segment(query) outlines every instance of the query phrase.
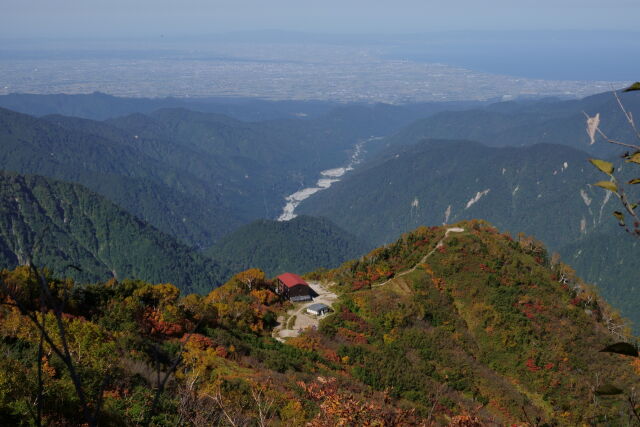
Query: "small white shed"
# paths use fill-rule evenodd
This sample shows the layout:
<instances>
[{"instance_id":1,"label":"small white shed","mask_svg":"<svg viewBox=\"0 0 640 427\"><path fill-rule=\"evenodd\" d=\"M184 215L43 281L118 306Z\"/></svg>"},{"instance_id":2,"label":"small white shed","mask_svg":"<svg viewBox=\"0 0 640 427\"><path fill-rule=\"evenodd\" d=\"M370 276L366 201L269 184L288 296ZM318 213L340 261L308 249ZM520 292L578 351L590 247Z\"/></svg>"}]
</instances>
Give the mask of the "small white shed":
<instances>
[{"instance_id":1,"label":"small white shed","mask_svg":"<svg viewBox=\"0 0 640 427\"><path fill-rule=\"evenodd\" d=\"M324 304L320 303L314 303L316 304L312 304L306 308L306 312L313 315L320 316L325 314L329 312L330 311L330 307Z\"/></svg>"}]
</instances>

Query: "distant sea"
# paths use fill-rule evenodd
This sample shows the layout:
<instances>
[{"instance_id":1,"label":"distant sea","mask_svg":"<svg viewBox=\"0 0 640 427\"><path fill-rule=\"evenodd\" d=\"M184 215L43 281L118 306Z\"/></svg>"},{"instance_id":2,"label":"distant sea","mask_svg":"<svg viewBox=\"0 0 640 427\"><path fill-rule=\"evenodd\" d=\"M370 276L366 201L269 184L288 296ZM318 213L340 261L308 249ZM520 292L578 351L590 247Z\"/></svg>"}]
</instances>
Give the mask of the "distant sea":
<instances>
[{"instance_id":1,"label":"distant sea","mask_svg":"<svg viewBox=\"0 0 640 427\"><path fill-rule=\"evenodd\" d=\"M437 33L430 36L424 35L421 40L407 41L396 46L383 57L391 59L404 59L414 61L431 63L436 62L462 67L476 71L530 78L556 80L571 80L636 81L640 80L640 32L488 32L482 33Z\"/></svg>"}]
</instances>

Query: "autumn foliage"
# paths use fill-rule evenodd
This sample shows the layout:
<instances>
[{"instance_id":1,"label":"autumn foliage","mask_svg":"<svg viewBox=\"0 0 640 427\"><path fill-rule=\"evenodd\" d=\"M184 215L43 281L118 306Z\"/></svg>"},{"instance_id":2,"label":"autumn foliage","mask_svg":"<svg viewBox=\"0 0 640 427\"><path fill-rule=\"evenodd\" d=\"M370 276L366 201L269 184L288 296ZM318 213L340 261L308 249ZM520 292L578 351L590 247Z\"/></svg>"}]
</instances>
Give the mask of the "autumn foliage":
<instances>
[{"instance_id":1,"label":"autumn foliage","mask_svg":"<svg viewBox=\"0 0 640 427\"><path fill-rule=\"evenodd\" d=\"M0 425L16 425L34 420L34 408L40 408L43 425L74 425L82 407L67 365L41 337L29 315L42 321L55 343L62 343L55 307L64 307L59 318L90 409L101 403L100 425L232 425L384 426L443 425L476 427L482 425L579 425L628 418L629 403L621 397L603 399L594 393L597 379L605 377L628 389L640 379L638 365L597 351L627 334L623 320L565 264L551 257L536 240L523 236L514 239L479 220L458 224L465 231L445 236L446 229L422 227L395 242L331 271L317 272L315 277L333 285L340 298L318 327L282 343L271 338L272 328L292 305L273 292L273 283L256 268L235 275L226 284L203 295L182 295L174 285L127 280L84 285L43 275L51 299L44 299L33 271L25 267L0 273L3 285L0 300Z\"/></svg>"}]
</instances>

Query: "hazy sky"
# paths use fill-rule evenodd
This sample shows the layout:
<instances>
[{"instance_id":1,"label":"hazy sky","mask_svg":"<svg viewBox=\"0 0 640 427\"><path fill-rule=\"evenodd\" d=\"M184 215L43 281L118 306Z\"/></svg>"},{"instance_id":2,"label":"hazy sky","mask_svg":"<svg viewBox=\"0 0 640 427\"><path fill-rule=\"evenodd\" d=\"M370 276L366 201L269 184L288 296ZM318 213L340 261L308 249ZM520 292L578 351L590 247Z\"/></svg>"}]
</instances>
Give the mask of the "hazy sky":
<instances>
[{"instance_id":1,"label":"hazy sky","mask_svg":"<svg viewBox=\"0 0 640 427\"><path fill-rule=\"evenodd\" d=\"M222 32L273 29L318 32L340 32L395 33L452 30L517 30L576 29L637 30L640 13L640 0L372 0L123 0L0 0L0 37L81 37L202 35Z\"/></svg>"}]
</instances>

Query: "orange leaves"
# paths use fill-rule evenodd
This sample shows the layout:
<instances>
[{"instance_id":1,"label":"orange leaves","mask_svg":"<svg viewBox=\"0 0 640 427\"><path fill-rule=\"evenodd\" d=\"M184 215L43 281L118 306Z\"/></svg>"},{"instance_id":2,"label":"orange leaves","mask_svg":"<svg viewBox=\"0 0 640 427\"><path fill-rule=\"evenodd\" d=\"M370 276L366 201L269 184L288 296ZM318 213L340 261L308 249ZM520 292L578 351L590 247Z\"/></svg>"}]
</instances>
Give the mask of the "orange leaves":
<instances>
[{"instance_id":1,"label":"orange leaves","mask_svg":"<svg viewBox=\"0 0 640 427\"><path fill-rule=\"evenodd\" d=\"M49 378L53 378L57 376L57 373L55 369L49 362L49 358L46 356L42 356L42 362L41 366L43 375L44 375Z\"/></svg>"},{"instance_id":2,"label":"orange leaves","mask_svg":"<svg viewBox=\"0 0 640 427\"><path fill-rule=\"evenodd\" d=\"M289 339L288 344L303 350L311 352L316 351L320 348L320 341L318 337L314 337L305 335L303 335L296 337Z\"/></svg>"},{"instance_id":3,"label":"orange leaves","mask_svg":"<svg viewBox=\"0 0 640 427\"><path fill-rule=\"evenodd\" d=\"M150 335L163 335L169 337L175 337L183 335L184 331L184 327L177 323L168 322L164 321L161 312L150 307L147 307L143 314L143 324Z\"/></svg>"},{"instance_id":4,"label":"orange leaves","mask_svg":"<svg viewBox=\"0 0 640 427\"><path fill-rule=\"evenodd\" d=\"M188 340L190 345L197 348L201 350L205 350L205 349L213 346L214 344L210 338L200 334L196 333L185 335L179 341L184 342Z\"/></svg>"},{"instance_id":5,"label":"orange leaves","mask_svg":"<svg viewBox=\"0 0 640 427\"><path fill-rule=\"evenodd\" d=\"M251 291L250 295L255 298L261 304L269 305L273 304L279 300L278 295L267 289L262 289L260 290L255 290Z\"/></svg>"},{"instance_id":6,"label":"orange leaves","mask_svg":"<svg viewBox=\"0 0 640 427\"><path fill-rule=\"evenodd\" d=\"M230 327L239 328L261 334L265 329L265 325L271 324L264 319L269 316L276 317L274 313L280 306L280 298L270 290L264 287L260 278L264 273L257 269L260 274L249 270L237 275L224 285L214 290L204 299L205 303L210 304L217 313L217 320L220 324ZM241 282L238 277L248 280L255 280L249 285L245 282Z\"/></svg>"},{"instance_id":7,"label":"orange leaves","mask_svg":"<svg viewBox=\"0 0 640 427\"><path fill-rule=\"evenodd\" d=\"M351 392L340 390L335 378L317 377L316 381L310 384L298 382L299 386L304 390L308 398L319 403L320 411L312 421L306 425L310 427L323 427L328 425L337 426L352 426L356 425L365 426L408 425L424 425L426 420L421 420L416 417L413 410L405 410L393 408L387 408L384 403L370 395L360 398Z\"/></svg>"},{"instance_id":8,"label":"orange leaves","mask_svg":"<svg viewBox=\"0 0 640 427\"><path fill-rule=\"evenodd\" d=\"M425 272L431 276L434 276L435 274L429 264L425 263L423 263L422 265L421 263L421 268L423 268Z\"/></svg>"},{"instance_id":9,"label":"orange leaves","mask_svg":"<svg viewBox=\"0 0 640 427\"><path fill-rule=\"evenodd\" d=\"M452 418L449 427L483 427L484 425L477 417L468 415L457 415Z\"/></svg>"},{"instance_id":10,"label":"orange leaves","mask_svg":"<svg viewBox=\"0 0 640 427\"><path fill-rule=\"evenodd\" d=\"M336 351L329 349L324 349L322 352L323 357L330 361L334 362L335 363L345 363L345 364L349 362L348 356L344 356L348 359L344 360L338 355Z\"/></svg>"},{"instance_id":11,"label":"orange leaves","mask_svg":"<svg viewBox=\"0 0 640 427\"><path fill-rule=\"evenodd\" d=\"M442 292L446 289L446 283L443 278L433 277L431 279L434 286L437 289Z\"/></svg>"}]
</instances>

